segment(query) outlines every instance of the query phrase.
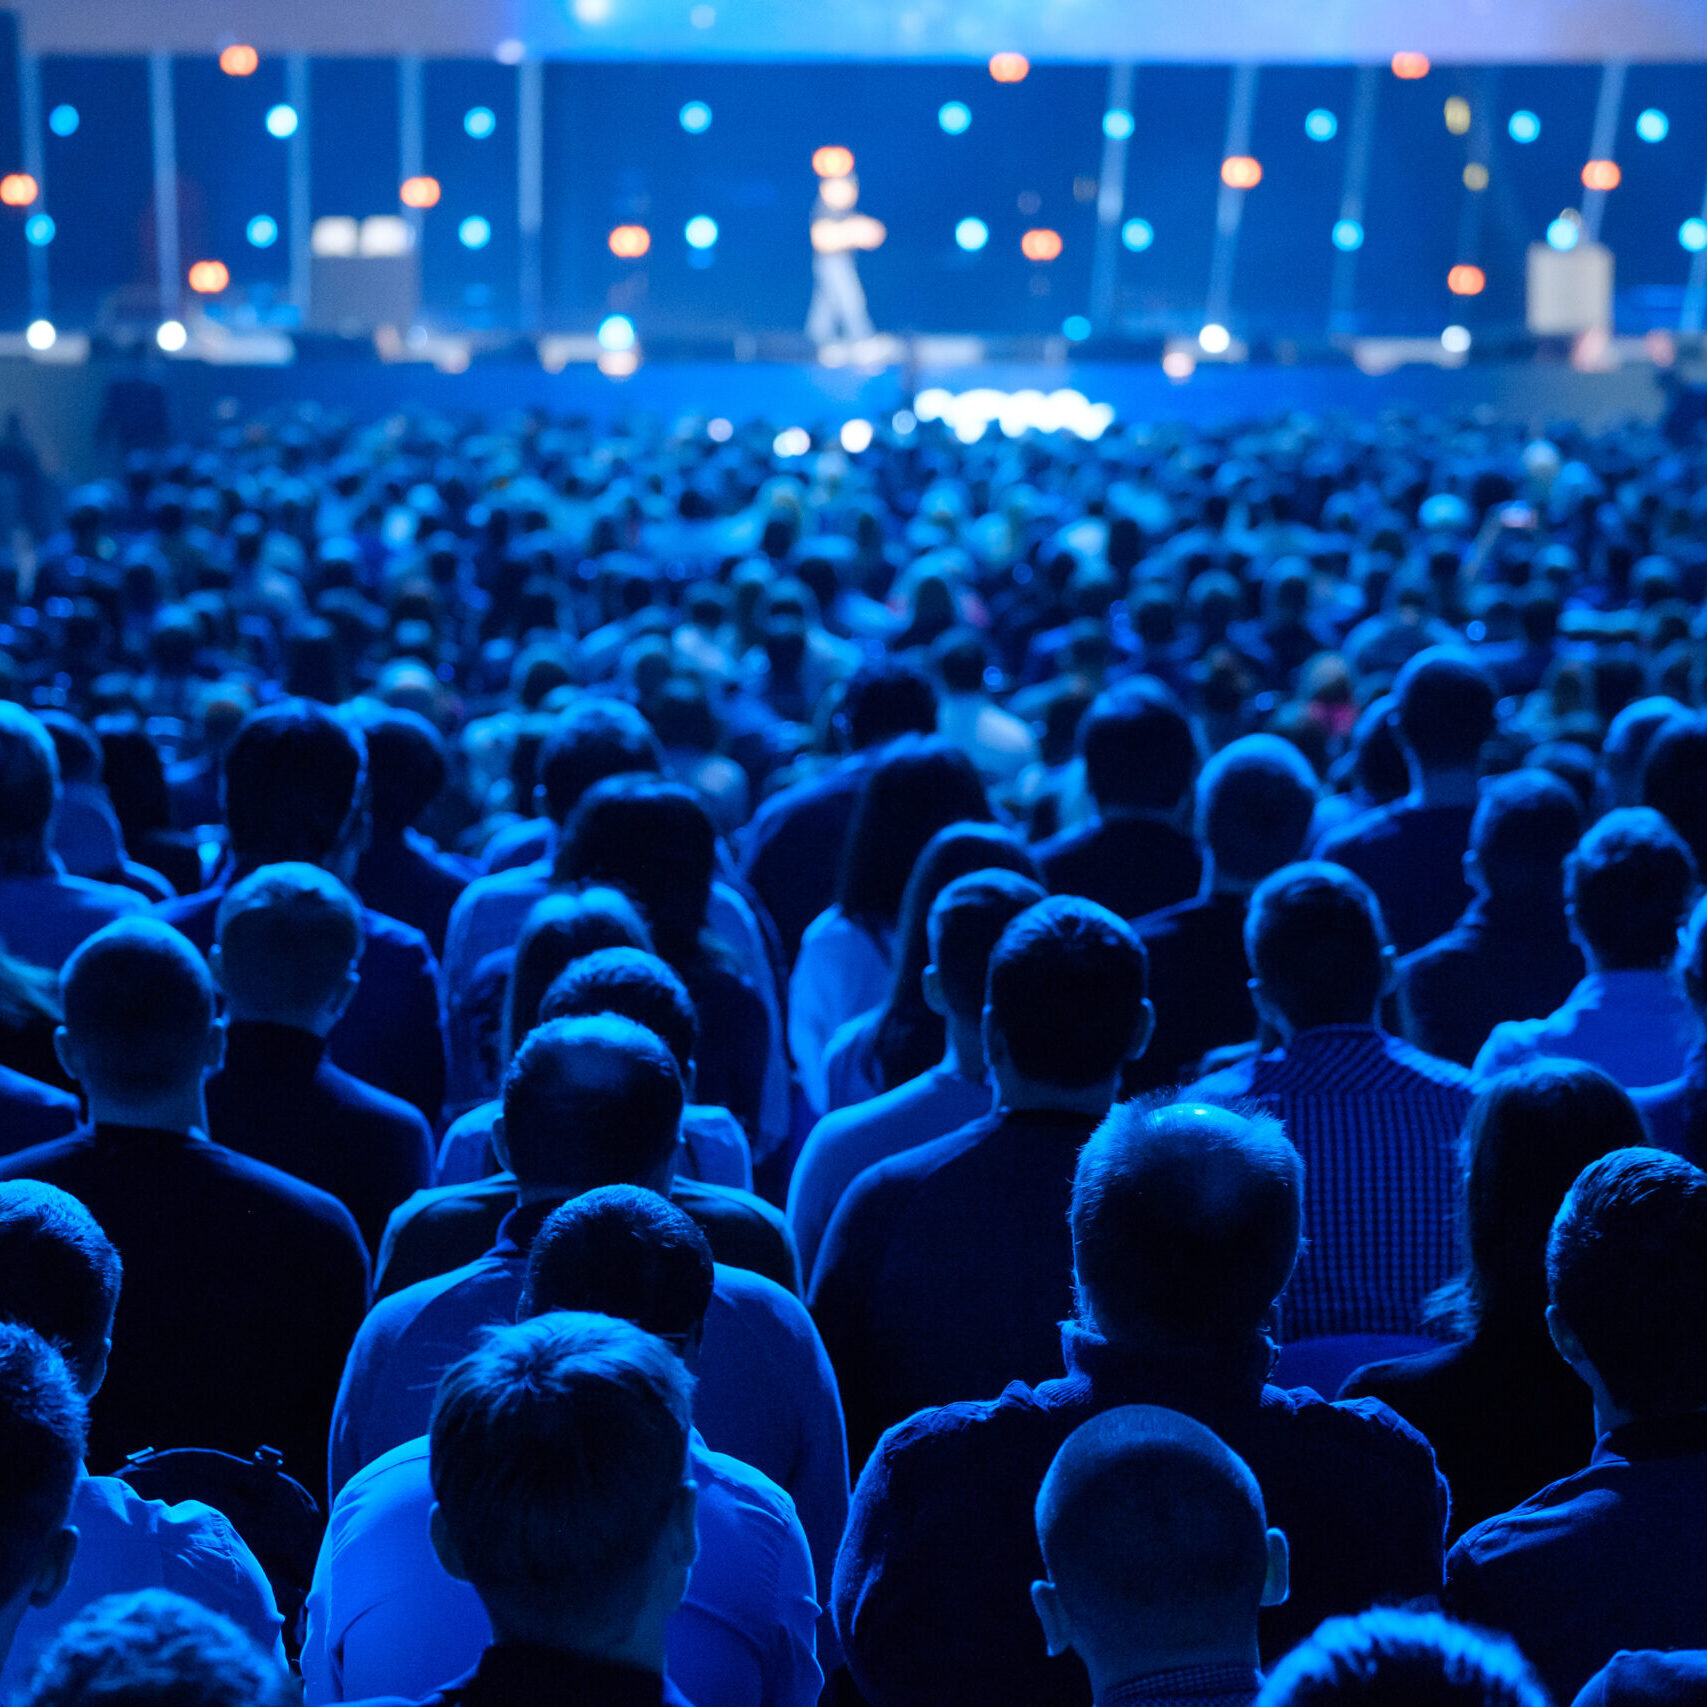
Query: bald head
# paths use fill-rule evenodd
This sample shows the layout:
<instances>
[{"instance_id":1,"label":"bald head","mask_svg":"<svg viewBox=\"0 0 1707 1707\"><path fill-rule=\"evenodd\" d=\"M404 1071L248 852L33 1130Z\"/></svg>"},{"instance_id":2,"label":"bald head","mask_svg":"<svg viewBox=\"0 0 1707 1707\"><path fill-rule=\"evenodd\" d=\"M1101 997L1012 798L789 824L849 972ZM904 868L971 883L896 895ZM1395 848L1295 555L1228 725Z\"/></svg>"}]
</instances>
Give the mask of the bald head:
<instances>
[{"instance_id":1,"label":"bald head","mask_svg":"<svg viewBox=\"0 0 1707 1707\"><path fill-rule=\"evenodd\" d=\"M1303 1166L1277 1120L1204 1104L1128 1102L1114 1107L1082 1150L1077 1167L1070 1215L1081 1310L1109 1340L1221 1347L1235 1346L1255 1334L1289 1279L1299 1251Z\"/></svg>"}]
</instances>

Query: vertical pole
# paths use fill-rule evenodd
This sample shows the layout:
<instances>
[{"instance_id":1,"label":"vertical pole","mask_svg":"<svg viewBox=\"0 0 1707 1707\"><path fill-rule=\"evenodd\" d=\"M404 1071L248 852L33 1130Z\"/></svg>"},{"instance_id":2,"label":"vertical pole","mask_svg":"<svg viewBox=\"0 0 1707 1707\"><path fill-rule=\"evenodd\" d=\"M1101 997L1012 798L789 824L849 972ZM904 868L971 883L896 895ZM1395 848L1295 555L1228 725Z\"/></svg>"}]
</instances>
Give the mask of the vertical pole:
<instances>
[{"instance_id":1,"label":"vertical pole","mask_svg":"<svg viewBox=\"0 0 1707 1707\"><path fill-rule=\"evenodd\" d=\"M1362 230L1365 194L1371 152L1380 73L1375 66L1362 66L1357 69L1338 219L1355 223ZM1352 332L1355 326L1356 249L1337 251L1332 278L1329 319L1329 334Z\"/></svg>"},{"instance_id":2,"label":"vertical pole","mask_svg":"<svg viewBox=\"0 0 1707 1707\"><path fill-rule=\"evenodd\" d=\"M20 112L23 169L38 183L39 191L36 210L47 212L48 196L42 128L39 57L34 53L19 47ZM27 247L28 291L31 319L47 318L50 310L50 285L48 265L48 248L30 243Z\"/></svg>"},{"instance_id":3,"label":"vertical pole","mask_svg":"<svg viewBox=\"0 0 1707 1707\"><path fill-rule=\"evenodd\" d=\"M517 183L519 275L518 290L521 323L529 332L541 329L543 318L542 259L544 114L543 65L538 59L524 58L518 66L518 150Z\"/></svg>"},{"instance_id":4,"label":"vertical pole","mask_svg":"<svg viewBox=\"0 0 1707 1707\"><path fill-rule=\"evenodd\" d=\"M1614 159L1618 124L1620 119L1627 64L1621 61L1611 61L1603 67L1592 136L1590 159ZM1596 243L1599 239L1608 191L1590 189L1585 192L1581 207L1584 240Z\"/></svg>"},{"instance_id":5,"label":"vertical pole","mask_svg":"<svg viewBox=\"0 0 1707 1707\"><path fill-rule=\"evenodd\" d=\"M149 55L150 104L158 278L159 311L162 320L177 318L181 303L179 222L172 56L161 50Z\"/></svg>"},{"instance_id":6,"label":"vertical pole","mask_svg":"<svg viewBox=\"0 0 1707 1707\"><path fill-rule=\"evenodd\" d=\"M311 225L312 217L310 135L311 78L308 57L296 52L287 58L285 68L287 101L298 114L298 127L287 142L288 203L287 218L290 294L299 325L306 326L310 318L312 275Z\"/></svg>"},{"instance_id":7,"label":"vertical pole","mask_svg":"<svg viewBox=\"0 0 1707 1707\"><path fill-rule=\"evenodd\" d=\"M1217 200L1216 234L1205 313L1206 322L1225 324L1229 312L1238 234L1247 191L1221 183ZM1223 158L1248 154L1259 67L1246 63L1234 67Z\"/></svg>"},{"instance_id":8,"label":"vertical pole","mask_svg":"<svg viewBox=\"0 0 1707 1707\"><path fill-rule=\"evenodd\" d=\"M423 63L419 55L402 55L398 61L399 128L399 160L400 178L404 180L423 175L424 169ZM424 220L423 211L417 208L405 207L404 214L410 230L410 246L419 253Z\"/></svg>"},{"instance_id":9,"label":"vertical pole","mask_svg":"<svg viewBox=\"0 0 1707 1707\"><path fill-rule=\"evenodd\" d=\"M1115 311L1120 229L1124 210L1124 191L1129 143L1125 136L1110 136L1105 130L1097 202L1097 225L1090 294L1090 319L1098 332L1111 331ZM1129 62L1110 65L1106 110L1129 110L1135 70Z\"/></svg>"}]
</instances>

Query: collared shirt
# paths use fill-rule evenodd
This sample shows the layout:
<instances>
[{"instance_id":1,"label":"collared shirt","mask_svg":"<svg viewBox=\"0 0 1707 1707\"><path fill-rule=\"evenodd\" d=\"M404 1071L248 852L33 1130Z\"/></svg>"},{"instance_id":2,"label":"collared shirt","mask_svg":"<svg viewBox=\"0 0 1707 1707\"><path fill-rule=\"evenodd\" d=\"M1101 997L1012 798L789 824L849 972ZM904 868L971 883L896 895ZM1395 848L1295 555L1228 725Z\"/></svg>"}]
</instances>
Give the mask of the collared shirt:
<instances>
[{"instance_id":1,"label":"collared shirt","mask_svg":"<svg viewBox=\"0 0 1707 1707\"><path fill-rule=\"evenodd\" d=\"M1145 1675L1115 1686L1097 1698L1096 1707L1188 1707L1248 1707L1260 1691L1264 1680L1262 1671L1243 1665L1200 1665L1172 1669Z\"/></svg>"},{"instance_id":2,"label":"collared shirt","mask_svg":"<svg viewBox=\"0 0 1707 1707\"><path fill-rule=\"evenodd\" d=\"M430 1542L428 1519L433 1500L427 1439L419 1438L387 1452L345 1484L333 1505L308 1602L308 1625L302 1660L307 1707L373 1695L421 1696L470 1669L492 1638L487 1616L472 1586L446 1574ZM814 1629L818 1616L810 1551L791 1500L767 1476L707 1446L696 1430L689 1439L689 1468L698 1489L696 1524L698 1549L682 1604L669 1622L668 1671L697 1707L814 1707L824 1679L814 1656Z\"/></svg>"},{"instance_id":3,"label":"collared shirt","mask_svg":"<svg viewBox=\"0 0 1707 1707\"><path fill-rule=\"evenodd\" d=\"M668 1678L650 1670L532 1643L508 1642L487 1647L473 1671L422 1698L418 1707L599 1707L689 1707L688 1701ZM408 1707L403 1697L372 1698L363 1707Z\"/></svg>"},{"instance_id":4,"label":"collared shirt","mask_svg":"<svg viewBox=\"0 0 1707 1707\"><path fill-rule=\"evenodd\" d=\"M1653 1086L1677 1077L1703 1035L1700 1019L1665 970L1592 972L1580 981L1563 1005L1545 1018L1497 1025L1475 1060L1476 1076L1487 1077L1536 1057L1555 1056L1586 1061L1601 1067L1626 1087Z\"/></svg>"},{"instance_id":5,"label":"collared shirt","mask_svg":"<svg viewBox=\"0 0 1707 1707\"><path fill-rule=\"evenodd\" d=\"M1473 1096L1468 1072L1425 1054L1371 1025L1330 1025L1296 1033L1285 1046L1204 1078L1187 1094L1222 1101L1251 1097L1278 1117L1304 1162L1304 1250L1284 1298L1282 1324L1288 1341L1335 1334L1414 1334L1426 1297L1457 1270L1458 1137Z\"/></svg>"}]
</instances>

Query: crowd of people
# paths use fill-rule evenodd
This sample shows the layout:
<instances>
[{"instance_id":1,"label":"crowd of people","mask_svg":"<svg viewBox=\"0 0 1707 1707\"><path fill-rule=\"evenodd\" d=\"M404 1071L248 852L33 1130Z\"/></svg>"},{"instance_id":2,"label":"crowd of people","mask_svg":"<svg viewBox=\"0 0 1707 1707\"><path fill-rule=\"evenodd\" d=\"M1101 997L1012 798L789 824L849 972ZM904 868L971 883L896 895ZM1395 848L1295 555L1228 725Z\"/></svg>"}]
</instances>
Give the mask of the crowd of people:
<instances>
[{"instance_id":1,"label":"crowd of people","mask_svg":"<svg viewBox=\"0 0 1707 1707\"><path fill-rule=\"evenodd\" d=\"M856 455L827 435L798 457L765 424L339 418L305 407L237 421L73 491L0 576L0 1688L33 1706L274 1707L368 1701L723 1707L1309 1707L1344 1702L1580 1707L1707 1701L1707 571L1707 439L1464 418L1312 419L971 440L899 417Z\"/></svg>"}]
</instances>

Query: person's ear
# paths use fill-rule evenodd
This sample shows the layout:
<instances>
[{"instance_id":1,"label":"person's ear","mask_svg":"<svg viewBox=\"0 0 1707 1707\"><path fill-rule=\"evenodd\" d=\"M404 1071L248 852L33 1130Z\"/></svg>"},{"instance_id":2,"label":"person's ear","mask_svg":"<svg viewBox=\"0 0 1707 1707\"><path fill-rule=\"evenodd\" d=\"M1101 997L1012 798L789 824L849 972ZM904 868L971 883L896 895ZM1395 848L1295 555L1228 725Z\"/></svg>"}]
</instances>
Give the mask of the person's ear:
<instances>
[{"instance_id":1,"label":"person's ear","mask_svg":"<svg viewBox=\"0 0 1707 1707\"><path fill-rule=\"evenodd\" d=\"M1578 1337L1556 1305L1548 1305L1546 1316L1549 1337L1561 1358L1583 1379L1588 1380L1587 1372L1593 1367Z\"/></svg>"},{"instance_id":2,"label":"person's ear","mask_svg":"<svg viewBox=\"0 0 1707 1707\"><path fill-rule=\"evenodd\" d=\"M921 977L921 989L926 1006L934 1013L945 1019L949 1018L949 1010L943 994L941 975L935 963L925 965Z\"/></svg>"},{"instance_id":3,"label":"person's ear","mask_svg":"<svg viewBox=\"0 0 1707 1707\"><path fill-rule=\"evenodd\" d=\"M1153 1037L1155 1025L1155 1010L1152 1002L1147 997L1142 1001L1140 1012L1126 1056L1127 1061L1135 1061L1141 1058Z\"/></svg>"},{"instance_id":4,"label":"person's ear","mask_svg":"<svg viewBox=\"0 0 1707 1707\"><path fill-rule=\"evenodd\" d=\"M226 1050L227 1034L226 1022L222 1019L215 1019L210 1026L204 1059L204 1068L207 1073L217 1073L222 1066Z\"/></svg>"},{"instance_id":5,"label":"person's ear","mask_svg":"<svg viewBox=\"0 0 1707 1707\"><path fill-rule=\"evenodd\" d=\"M505 1172L513 1172L507 1144L504 1117L500 1114L494 1118L490 1140L492 1151L500 1169Z\"/></svg>"},{"instance_id":6,"label":"person's ear","mask_svg":"<svg viewBox=\"0 0 1707 1707\"><path fill-rule=\"evenodd\" d=\"M1290 1589L1289 1543L1283 1530L1271 1527L1266 1530L1267 1566L1260 1604L1265 1607L1281 1605L1288 1600Z\"/></svg>"},{"instance_id":7,"label":"person's ear","mask_svg":"<svg viewBox=\"0 0 1707 1707\"><path fill-rule=\"evenodd\" d=\"M1072 1650L1072 1633L1069 1619L1061 1603L1058 1590L1052 1581L1041 1579L1031 1582L1030 1593L1033 1606L1044 1633L1047 1653L1053 1658Z\"/></svg>"},{"instance_id":8,"label":"person's ear","mask_svg":"<svg viewBox=\"0 0 1707 1707\"><path fill-rule=\"evenodd\" d=\"M65 1026L61 1024L54 1029L52 1040L54 1052L61 1066L72 1081L81 1084L83 1077L81 1062L81 1051Z\"/></svg>"},{"instance_id":9,"label":"person's ear","mask_svg":"<svg viewBox=\"0 0 1707 1707\"><path fill-rule=\"evenodd\" d=\"M455 1580L466 1582L470 1580L453 1541L450 1536L439 1504L435 1501L429 1510L429 1536L435 1554L446 1573Z\"/></svg>"},{"instance_id":10,"label":"person's ear","mask_svg":"<svg viewBox=\"0 0 1707 1707\"><path fill-rule=\"evenodd\" d=\"M357 992L361 981L356 962L352 962L345 970L337 993L327 1004L334 1024L343 1017Z\"/></svg>"},{"instance_id":11,"label":"person's ear","mask_svg":"<svg viewBox=\"0 0 1707 1707\"><path fill-rule=\"evenodd\" d=\"M208 954L208 965L213 984L218 992L224 996L230 996L223 977L223 959L221 946L217 942L210 947Z\"/></svg>"},{"instance_id":12,"label":"person's ear","mask_svg":"<svg viewBox=\"0 0 1707 1707\"><path fill-rule=\"evenodd\" d=\"M112 1345L110 1332L103 1340L92 1366L87 1372L82 1389L85 1400L93 1400L103 1384L108 1370Z\"/></svg>"},{"instance_id":13,"label":"person's ear","mask_svg":"<svg viewBox=\"0 0 1707 1707\"><path fill-rule=\"evenodd\" d=\"M29 1588L28 1603L32 1608L44 1608L52 1604L64 1590L74 1563L80 1536L76 1528L66 1523L45 1547Z\"/></svg>"},{"instance_id":14,"label":"person's ear","mask_svg":"<svg viewBox=\"0 0 1707 1707\"><path fill-rule=\"evenodd\" d=\"M1382 967L1380 989L1380 997L1384 999L1394 993L1400 982L1400 975L1397 953L1390 943L1381 949Z\"/></svg>"},{"instance_id":15,"label":"person's ear","mask_svg":"<svg viewBox=\"0 0 1707 1707\"><path fill-rule=\"evenodd\" d=\"M982 1011L981 1022L981 1035L986 1062L993 1069L1010 1065L1010 1058L1004 1038L990 1008L987 1004Z\"/></svg>"},{"instance_id":16,"label":"person's ear","mask_svg":"<svg viewBox=\"0 0 1707 1707\"><path fill-rule=\"evenodd\" d=\"M697 1522L698 1489L690 1470L679 1489L672 1507L666 1531L671 1563L685 1572L690 1569L698 1555Z\"/></svg>"}]
</instances>

